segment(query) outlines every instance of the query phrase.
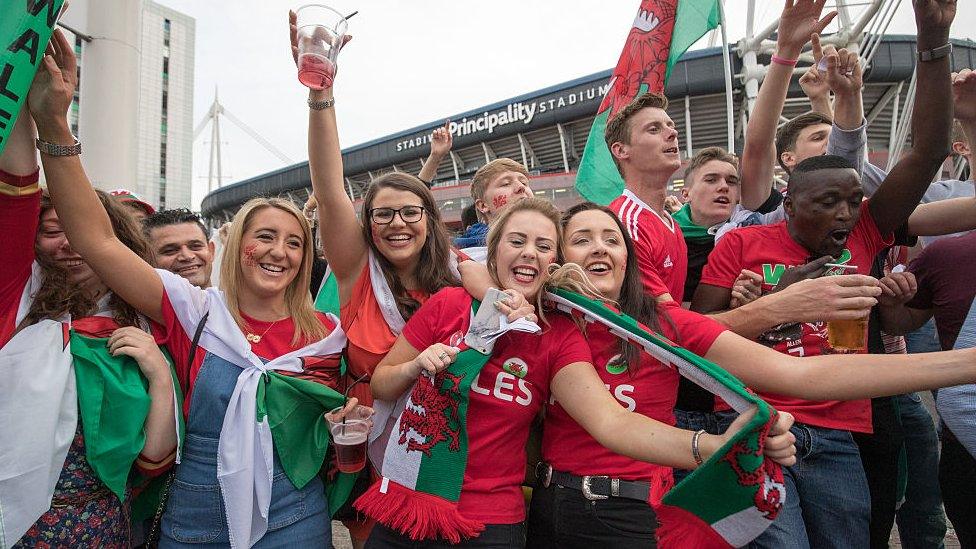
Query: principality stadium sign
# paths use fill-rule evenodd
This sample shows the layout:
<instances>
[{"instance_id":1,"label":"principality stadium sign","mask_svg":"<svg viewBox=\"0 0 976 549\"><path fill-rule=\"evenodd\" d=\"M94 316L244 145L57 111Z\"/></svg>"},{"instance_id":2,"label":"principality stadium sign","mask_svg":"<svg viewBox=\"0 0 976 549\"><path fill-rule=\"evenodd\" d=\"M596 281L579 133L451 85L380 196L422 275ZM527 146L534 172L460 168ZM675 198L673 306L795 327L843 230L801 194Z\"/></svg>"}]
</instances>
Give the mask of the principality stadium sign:
<instances>
[{"instance_id":1,"label":"principality stadium sign","mask_svg":"<svg viewBox=\"0 0 976 549\"><path fill-rule=\"evenodd\" d=\"M534 122L543 118L550 119L558 114L555 112L572 107L577 110L583 104L594 113L603 97L609 89L609 83L593 84L542 96L537 99L516 101L482 113L463 115L460 120L451 120L450 131L456 139L470 137L480 140L503 129L509 130L506 134L516 133L532 126ZM428 144L430 140L430 133L435 126L409 137L396 141L395 152L403 152Z\"/></svg>"}]
</instances>

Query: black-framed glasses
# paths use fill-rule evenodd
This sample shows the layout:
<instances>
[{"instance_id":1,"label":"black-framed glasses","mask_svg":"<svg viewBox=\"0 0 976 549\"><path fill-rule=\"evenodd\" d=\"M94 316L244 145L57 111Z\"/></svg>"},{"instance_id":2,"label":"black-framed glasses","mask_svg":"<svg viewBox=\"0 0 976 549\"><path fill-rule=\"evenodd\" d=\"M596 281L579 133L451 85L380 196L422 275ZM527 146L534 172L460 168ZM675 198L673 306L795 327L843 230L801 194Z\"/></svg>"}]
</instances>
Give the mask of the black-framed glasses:
<instances>
[{"instance_id":1,"label":"black-framed glasses","mask_svg":"<svg viewBox=\"0 0 976 549\"><path fill-rule=\"evenodd\" d=\"M380 208L373 208L369 210L369 217L372 222L379 225L391 224L395 216L399 215L403 222L410 224L420 221L423 217L426 208L420 206L409 205L397 209L384 207Z\"/></svg>"}]
</instances>

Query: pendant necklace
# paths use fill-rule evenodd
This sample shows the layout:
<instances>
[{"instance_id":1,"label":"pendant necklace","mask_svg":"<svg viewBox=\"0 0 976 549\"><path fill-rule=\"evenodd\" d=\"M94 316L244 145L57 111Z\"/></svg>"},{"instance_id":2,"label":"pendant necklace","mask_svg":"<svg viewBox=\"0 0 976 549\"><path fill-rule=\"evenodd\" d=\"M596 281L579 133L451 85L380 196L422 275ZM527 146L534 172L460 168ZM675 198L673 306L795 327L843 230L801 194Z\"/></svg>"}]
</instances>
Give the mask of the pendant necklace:
<instances>
[{"instance_id":1,"label":"pendant necklace","mask_svg":"<svg viewBox=\"0 0 976 549\"><path fill-rule=\"evenodd\" d=\"M271 323L268 327L262 334L258 335L251 332L246 332L246 339L252 343L260 343L263 337L267 334L270 329L274 327L280 319Z\"/></svg>"}]
</instances>

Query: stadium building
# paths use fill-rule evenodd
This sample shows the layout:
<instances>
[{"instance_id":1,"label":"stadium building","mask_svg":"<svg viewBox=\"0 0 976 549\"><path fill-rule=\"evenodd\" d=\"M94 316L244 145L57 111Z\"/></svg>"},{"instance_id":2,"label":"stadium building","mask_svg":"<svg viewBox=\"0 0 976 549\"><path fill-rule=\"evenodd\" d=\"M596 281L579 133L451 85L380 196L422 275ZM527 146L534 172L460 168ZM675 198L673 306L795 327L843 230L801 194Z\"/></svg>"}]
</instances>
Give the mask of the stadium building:
<instances>
[{"instance_id":1,"label":"stadium building","mask_svg":"<svg viewBox=\"0 0 976 549\"><path fill-rule=\"evenodd\" d=\"M596 111L607 90L611 72L607 70L459 114L449 113L433 122L345 149L342 154L347 191L358 207L371 180L392 170L417 174L429 152L429 135L449 117L454 145L449 159L442 161L432 189L447 225L459 230L461 210L472 203L469 190L470 180L476 170L494 158L509 157L525 164L532 174L531 187L537 196L549 199L562 209L582 200L574 188L575 174ZM668 112L678 128L683 159L687 160L703 147L727 145L727 121L722 49L718 47L687 52L675 67L665 91L670 100ZM914 36L884 36L865 76L864 111L869 123L868 140L871 161L884 167L888 151L898 147L898 121L904 109L914 69L916 45ZM312 189L307 161L214 190L202 202L202 214L215 226L229 220L244 202L255 196L282 196L302 205ZM734 78L733 95L736 144L741 149L746 122L745 89L741 78ZM953 68L973 67L976 60L976 42L954 40ZM788 119L809 110L809 103L794 79L783 115ZM735 52L731 56L733 74L741 74L744 66ZM682 188L684 175L679 171L670 184L673 192ZM769 64L769 55L759 57L759 62Z\"/></svg>"}]
</instances>

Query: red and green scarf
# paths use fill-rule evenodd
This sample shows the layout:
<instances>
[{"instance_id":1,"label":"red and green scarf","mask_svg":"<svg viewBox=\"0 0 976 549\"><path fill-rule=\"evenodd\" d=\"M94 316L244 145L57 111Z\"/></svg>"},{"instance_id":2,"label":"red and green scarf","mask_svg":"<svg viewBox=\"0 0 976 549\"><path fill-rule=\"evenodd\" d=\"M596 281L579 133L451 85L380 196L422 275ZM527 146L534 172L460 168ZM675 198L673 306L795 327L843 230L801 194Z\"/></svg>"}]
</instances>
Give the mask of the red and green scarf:
<instances>
[{"instance_id":1,"label":"red and green scarf","mask_svg":"<svg viewBox=\"0 0 976 549\"><path fill-rule=\"evenodd\" d=\"M722 398L740 413L755 408L757 412L751 421L710 458L664 496L662 502L653 502L660 524L657 533L660 547L726 548L743 546L762 534L777 516L785 500L783 476L779 465L764 457L764 443L777 412L761 399L750 393L743 383L718 366L680 347L626 315L612 309L603 303L565 290L557 290L546 295L560 309L570 313L582 314L587 322L598 322L607 326L616 336L634 343L656 359L677 369L680 374Z\"/></svg>"}]
</instances>

